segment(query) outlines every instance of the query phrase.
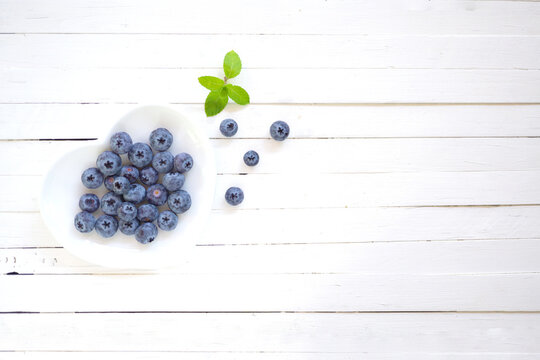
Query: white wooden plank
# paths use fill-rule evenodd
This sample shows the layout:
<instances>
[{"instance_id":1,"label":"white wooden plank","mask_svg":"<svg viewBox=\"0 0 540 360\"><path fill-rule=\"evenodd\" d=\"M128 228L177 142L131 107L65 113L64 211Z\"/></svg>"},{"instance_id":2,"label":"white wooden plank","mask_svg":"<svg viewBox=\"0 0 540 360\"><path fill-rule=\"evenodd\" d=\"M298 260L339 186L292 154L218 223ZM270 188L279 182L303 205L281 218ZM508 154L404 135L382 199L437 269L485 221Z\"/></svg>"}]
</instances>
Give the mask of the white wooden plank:
<instances>
[{"instance_id":1,"label":"white wooden plank","mask_svg":"<svg viewBox=\"0 0 540 360\"><path fill-rule=\"evenodd\" d=\"M491 105L487 106L469 105L405 106L342 106L320 105L315 106L297 105L252 105L240 107L229 104L226 110L214 118L206 118L202 105L168 105L194 120L206 125L208 136L222 138L218 125L224 118L233 117L240 126L235 138L267 138L269 125L278 118L290 123L293 131L289 138L354 137L368 138L379 137L477 137L540 136L540 105ZM0 104L0 139L12 139L97 138L106 133L113 122L137 106L132 104Z\"/></svg>"},{"instance_id":2,"label":"white wooden plank","mask_svg":"<svg viewBox=\"0 0 540 360\"><path fill-rule=\"evenodd\" d=\"M454 139L289 139L284 142L277 142L272 139L219 139L211 141L216 159L216 166L218 174L254 173L258 174L297 173L350 173L456 171L507 171L540 170L540 138ZM0 151L5 157L0 171L0 175L42 175L60 157L76 148L89 145L89 141L0 141ZM243 157L247 150L256 150L260 157L259 165L249 168L243 161ZM95 158L88 158L81 167L81 173L86 167L95 166ZM147 142L146 137L133 140Z\"/></svg>"},{"instance_id":3,"label":"white wooden plank","mask_svg":"<svg viewBox=\"0 0 540 360\"><path fill-rule=\"evenodd\" d=\"M248 90L252 103L337 103L341 104L384 103L539 103L540 70L501 70L363 69L251 69L240 74L233 82L241 85ZM203 103L208 93L196 80L201 75L220 75L222 70L210 71L206 69L51 69L1 68L0 73L0 103L57 102L122 102L148 102Z\"/></svg>"},{"instance_id":4,"label":"white wooden plank","mask_svg":"<svg viewBox=\"0 0 540 360\"><path fill-rule=\"evenodd\" d=\"M462 353L538 353L540 345L536 340L540 333L538 314L2 314L0 318L0 323L9 330L3 337L1 349L17 350L88 351L184 351L249 352L256 359L259 352L267 353L282 352L309 353L353 353L351 358L368 357L373 353L401 358L414 359L416 354L423 356L433 353L452 355Z\"/></svg>"},{"instance_id":5,"label":"white wooden plank","mask_svg":"<svg viewBox=\"0 0 540 360\"><path fill-rule=\"evenodd\" d=\"M241 211L245 209L328 208L349 208L383 206L430 206L509 205L540 205L540 189L537 185L540 180L540 171L510 171L506 172L379 173L369 174L277 174L221 175L217 177L213 208L231 211ZM37 198L41 183L41 176L0 176L0 212L38 211ZM243 189L245 196L243 203L233 209L224 200L225 191L232 186L237 186Z\"/></svg>"},{"instance_id":6,"label":"white wooden plank","mask_svg":"<svg viewBox=\"0 0 540 360\"><path fill-rule=\"evenodd\" d=\"M540 14L540 6L534 2L469 1L421 1L403 2L396 0L372 2L368 1L295 1L277 0L270 3L254 3L247 0L236 0L225 3L205 0L188 4L167 0L161 0L152 2L120 0L110 1L96 1L82 0L66 2L57 0L47 2L46 6L38 0L19 1L15 0L3 0L0 5L5 10L0 13L0 32L107 33L146 33L237 34L383 34L516 34L531 35L540 33L537 18Z\"/></svg>"},{"instance_id":7,"label":"white wooden plank","mask_svg":"<svg viewBox=\"0 0 540 360\"><path fill-rule=\"evenodd\" d=\"M404 274L254 274L237 275L213 274L110 275L102 276L74 275L13 275L0 277L0 287L5 295L0 298L0 312L23 311L56 312L87 311L168 311L197 312L218 311L223 312L250 311L540 311L540 273L512 274L480 274L444 275L426 274L422 275Z\"/></svg>"},{"instance_id":8,"label":"white wooden plank","mask_svg":"<svg viewBox=\"0 0 540 360\"><path fill-rule=\"evenodd\" d=\"M7 67L42 68L46 67L61 68L109 67L116 68L221 68L223 55L232 48L242 56L243 69L266 68L379 68L508 69L539 69L536 55L540 50L540 38L536 36L387 36L365 36L351 35L331 36L291 35L202 35L78 34L0 34L0 66ZM276 56L276 54L287 54L287 56Z\"/></svg>"},{"instance_id":9,"label":"white wooden plank","mask_svg":"<svg viewBox=\"0 0 540 360\"><path fill-rule=\"evenodd\" d=\"M339 273L362 274L429 274L482 273L511 273L540 272L540 240L502 240L437 242L336 244L232 246L198 246L187 260L180 255L178 261L179 268L167 270L171 272L194 273L261 273L266 274L285 273ZM119 273L134 272L99 267L88 264L71 255L64 249L1 249L0 254L0 273L17 272L21 274L82 274Z\"/></svg>"}]
</instances>

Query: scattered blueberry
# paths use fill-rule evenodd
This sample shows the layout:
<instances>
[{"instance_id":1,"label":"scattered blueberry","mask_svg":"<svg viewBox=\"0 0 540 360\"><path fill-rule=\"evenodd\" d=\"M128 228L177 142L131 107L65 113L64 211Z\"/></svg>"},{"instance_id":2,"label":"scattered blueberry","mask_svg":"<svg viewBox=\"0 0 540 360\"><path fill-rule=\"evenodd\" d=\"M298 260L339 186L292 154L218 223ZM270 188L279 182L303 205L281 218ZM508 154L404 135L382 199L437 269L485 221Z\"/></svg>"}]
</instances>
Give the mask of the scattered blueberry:
<instances>
[{"instance_id":1,"label":"scattered blueberry","mask_svg":"<svg viewBox=\"0 0 540 360\"><path fill-rule=\"evenodd\" d=\"M131 163L136 167L141 168L151 163L153 155L152 151L149 145L142 143L134 143L128 153L128 157Z\"/></svg>"},{"instance_id":2,"label":"scattered blueberry","mask_svg":"<svg viewBox=\"0 0 540 360\"><path fill-rule=\"evenodd\" d=\"M289 135L289 131L290 131L288 124L283 121L276 121L271 125L270 130L270 134L273 139L277 141L282 141L286 139Z\"/></svg>"},{"instance_id":3,"label":"scattered blueberry","mask_svg":"<svg viewBox=\"0 0 540 360\"><path fill-rule=\"evenodd\" d=\"M137 219L142 222L152 222L157 219L159 212L156 206L151 204L143 204L145 205L141 205L138 209L137 215Z\"/></svg>"},{"instance_id":4,"label":"scattered blueberry","mask_svg":"<svg viewBox=\"0 0 540 360\"><path fill-rule=\"evenodd\" d=\"M169 195L167 202L170 209L177 214L185 213L191 206L191 198L188 192L183 190L179 190L170 194Z\"/></svg>"},{"instance_id":5,"label":"scattered blueberry","mask_svg":"<svg viewBox=\"0 0 540 360\"><path fill-rule=\"evenodd\" d=\"M131 138L130 135L125 132L118 132L114 134L113 135L110 140L110 146L113 152L117 154L123 154L127 153L130 149L133 143Z\"/></svg>"},{"instance_id":6,"label":"scattered blueberry","mask_svg":"<svg viewBox=\"0 0 540 360\"><path fill-rule=\"evenodd\" d=\"M82 211L75 216L74 221L74 225L77 230L82 233L87 233L92 231L93 230L96 223L96 220L92 214L88 212L84 211Z\"/></svg>"},{"instance_id":7,"label":"scattered blueberry","mask_svg":"<svg viewBox=\"0 0 540 360\"><path fill-rule=\"evenodd\" d=\"M127 221L135 219L137 215L137 208L133 203L129 202L122 202L117 211L118 213L118 218L121 220Z\"/></svg>"},{"instance_id":8,"label":"scattered blueberry","mask_svg":"<svg viewBox=\"0 0 540 360\"><path fill-rule=\"evenodd\" d=\"M226 119L221 122L220 127L220 131L223 135L227 137L231 137L235 135L236 134L238 130L238 126L236 122L232 119Z\"/></svg>"},{"instance_id":9,"label":"scattered blueberry","mask_svg":"<svg viewBox=\"0 0 540 360\"><path fill-rule=\"evenodd\" d=\"M115 194L122 195L128 192L129 189L131 184L129 180L125 177L121 176L118 176L114 178L113 187L113 191Z\"/></svg>"},{"instance_id":10,"label":"scattered blueberry","mask_svg":"<svg viewBox=\"0 0 540 360\"><path fill-rule=\"evenodd\" d=\"M114 187L113 188L115 176L109 176L105 178L104 183L106 189L110 191L113 191Z\"/></svg>"},{"instance_id":11,"label":"scattered blueberry","mask_svg":"<svg viewBox=\"0 0 540 360\"><path fill-rule=\"evenodd\" d=\"M170 231L175 229L178 223L178 217L174 212L167 210L165 210L159 214L157 221L158 226L161 230Z\"/></svg>"},{"instance_id":12,"label":"scattered blueberry","mask_svg":"<svg viewBox=\"0 0 540 360\"><path fill-rule=\"evenodd\" d=\"M159 184L155 184L147 188L147 199L149 203L158 206L160 206L166 203L168 195L168 193L166 189L163 185Z\"/></svg>"},{"instance_id":13,"label":"scattered blueberry","mask_svg":"<svg viewBox=\"0 0 540 360\"><path fill-rule=\"evenodd\" d=\"M104 213L108 215L117 215L117 213L118 209L122 202L122 201L121 197L112 192L108 192L102 197L101 202L101 208Z\"/></svg>"},{"instance_id":14,"label":"scattered blueberry","mask_svg":"<svg viewBox=\"0 0 540 360\"><path fill-rule=\"evenodd\" d=\"M112 216L106 215L102 215L96 220L95 227L96 232L101 236L105 238L111 237L117 232L118 228L118 221Z\"/></svg>"},{"instance_id":15,"label":"scattered blueberry","mask_svg":"<svg viewBox=\"0 0 540 360\"><path fill-rule=\"evenodd\" d=\"M122 165L122 161L119 155L113 152L109 151L105 151L99 155L97 159L96 164L99 169L103 175L107 176L114 175L120 170Z\"/></svg>"},{"instance_id":16,"label":"scattered blueberry","mask_svg":"<svg viewBox=\"0 0 540 360\"><path fill-rule=\"evenodd\" d=\"M104 177L103 175L97 168L93 167L94 168L89 168L84 171L81 177L82 182L84 186L90 189L95 189L101 186L102 182L103 184Z\"/></svg>"},{"instance_id":17,"label":"scattered blueberry","mask_svg":"<svg viewBox=\"0 0 540 360\"><path fill-rule=\"evenodd\" d=\"M173 141L173 136L167 129L163 128L159 128L151 132L149 139L150 144L153 149L157 151L164 151L168 150L171 145Z\"/></svg>"},{"instance_id":18,"label":"scattered blueberry","mask_svg":"<svg viewBox=\"0 0 540 360\"><path fill-rule=\"evenodd\" d=\"M136 231L139 226L139 223L137 219L133 219L129 220L120 220L119 223L119 228L122 233L126 235L131 235L135 234Z\"/></svg>"},{"instance_id":19,"label":"scattered blueberry","mask_svg":"<svg viewBox=\"0 0 540 360\"><path fill-rule=\"evenodd\" d=\"M243 158L244 162L247 166L254 166L258 164L259 162L259 156L257 152L253 150L250 150L245 153Z\"/></svg>"},{"instance_id":20,"label":"scattered blueberry","mask_svg":"<svg viewBox=\"0 0 540 360\"><path fill-rule=\"evenodd\" d=\"M145 199L146 195L146 190L142 185L138 184L131 184L129 189L127 193L123 195L124 200L128 202L133 202L131 203L137 204L141 202Z\"/></svg>"},{"instance_id":21,"label":"scattered blueberry","mask_svg":"<svg viewBox=\"0 0 540 360\"><path fill-rule=\"evenodd\" d=\"M135 233L135 236L137 241L142 244L146 244L151 242L154 241L157 236L158 232L158 230L156 226L152 223L146 222L148 223L144 223L138 227Z\"/></svg>"},{"instance_id":22,"label":"scattered blueberry","mask_svg":"<svg viewBox=\"0 0 540 360\"><path fill-rule=\"evenodd\" d=\"M238 205L242 202L244 198L244 194L242 190L240 188L236 187L231 187L226 191L225 195L225 199L227 203L234 206Z\"/></svg>"},{"instance_id":23,"label":"scattered blueberry","mask_svg":"<svg viewBox=\"0 0 540 360\"><path fill-rule=\"evenodd\" d=\"M123 166L120 172L120 176L126 177L130 182L131 183L136 183L139 179L139 171L136 167L132 166Z\"/></svg>"},{"instance_id":24,"label":"scattered blueberry","mask_svg":"<svg viewBox=\"0 0 540 360\"><path fill-rule=\"evenodd\" d=\"M174 159L173 155L169 152L167 151L163 151L165 152L158 152L154 157L152 161L152 165L154 169L158 171L158 173L166 173L172 170L174 163Z\"/></svg>"},{"instance_id":25,"label":"scattered blueberry","mask_svg":"<svg viewBox=\"0 0 540 360\"><path fill-rule=\"evenodd\" d=\"M171 192L176 191L181 189L185 181L185 176L182 174L178 172L171 172L166 174L165 174L162 179L162 183L165 188L169 191Z\"/></svg>"},{"instance_id":26,"label":"scattered blueberry","mask_svg":"<svg viewBox=\"0 0 540 360\"><path fill-rule=\"evenodd\" d=\"M186 153L179 153L181 154L177 154L174 158L174 165L175 171L182 173L188 172L191 169L193 165L193 160L190 154Z\"/></svg>"},{"instance_id":27,"label":"scattered blueberry","mask_svg":"<svg viewBox=\"0 0 540 360\"><path fill-rule=\"evenodd\" d=\"M153 185L157 183L159 177L159 173L154 168L149 166L145 168L140 171L140 179L143 184L148 185Z\"/></svg>"},{"instance_id":28,"label":"scattered blueberry","mask_svg":"<svg viewBox=\"0 0 540 360\"><path fill-rule=\"evenodd\" d=\"M94 212L99 208L100 204L99 197L94 194L86 194L82 195L79 201L79 206L81 210L86 211L90 213Z\"/></svg>"}]
</instances>

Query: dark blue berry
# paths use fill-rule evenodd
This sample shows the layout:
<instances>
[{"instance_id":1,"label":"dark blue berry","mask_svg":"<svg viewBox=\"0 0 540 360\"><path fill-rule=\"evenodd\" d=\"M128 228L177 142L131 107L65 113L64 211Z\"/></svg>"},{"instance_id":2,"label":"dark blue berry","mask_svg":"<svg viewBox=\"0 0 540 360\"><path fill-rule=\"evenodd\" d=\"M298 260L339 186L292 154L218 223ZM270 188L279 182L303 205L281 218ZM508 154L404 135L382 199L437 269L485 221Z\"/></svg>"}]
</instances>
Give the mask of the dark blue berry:
<instances>
[{"instance_id":1,"label":"dark blue berry","mask_svg":"<svg viewBox=\"0 0 540 360\"><path fill-rule=\"evenodd\" d=\"M114 178L113 187L113 191L115 194L122 195L128 192L129 189L131 184L129 180L125 177L121 176L118 176Z\"/></svg>"},{"instance_id":2,"label":"dark blue berry","mask_svg":"<svg viewBox=\"0 0 540 360\"><path fill-rule=\"evenodd\" d=\"M117 212L118 212L118 218L121 220L127 221L135 219L137 215L137 208L133 203L129 202L122 202Z\"/></svg>"},{"instance_id":3,"label":"dark blue berry","mask_svg":"<svg viewBox=\"0 0 540 360\"><path fill-rule=\"evenodd\" d=\"M225 199L227 203L234 206L238 205L242 202L244 198L244 194L242 190L240 188L236 187L231 187L226 191L225 195Z\"/></svg>"},{"instance_id":4,"label":"dark blue berry","mask_svg":"<svg viewBox=\"0 0 540 360\"><path fill-rule=\"evenodd\" d=\"M130 182L131 183L136 183L139 179L139 171L136 167L132 166L123 166L120 172L120 176L126 177Z\"/></svg>"},{"instance_id":5,"label":"dark blue berry","mask_svg":"<svg viewBox=\"0 0 540 360\"><path fill-rule=\"evenodd\" d=\"M185 213L191 206L191 198L188 192L183 190L179 190L170 194L168 198L167 203L170 209L177 214Z\"/></svg>"},{"instance_id":6,"label":"dark blue berry","mask_svg":"<svg viewBox=\"0 0 540 360\"><path fill-rule=\"evenodd\" d=\"M185 176L182 174L178 172L172 172L165 174L162 179L162 183L165 188L170 192L173 192L181 189L185 181Z\"/></svg>"},{"instance_id":7,"label":"dark blue berry","mask_svg":"<svg viewBox=\"0 0 540 360\"><path fill-rule=\"evenodd\" d=\"M138 209L137 215L137 219L142 222L152 222L157 219L159 212L156 206L151 204L143 204L145 205L141 205Z\"/></svg>"},{"instance_id":8,"label":"dark blue berry","mask_svg":"<svg viewBox=\"0 0 540 360\"><path fill-rule=\"evenodd\" d=\"M123 195L124 200L128 202L133 202L131 203L137 204L141 202L145 199L146 195L146 190L142 185L138 184L131 184L127 193Z\"/></svg>"},{"instance_id":9,"label":"dark blue berry","mask_svg":"<svg viewBox=\"0 0 540 360\"><path fill-rule=\"evenodd\" d=\"M92 231L93 230L96 223L96 220L92 214L88 212L84 211L77 214L74 219L74 225L77 230L82 233L87 233Z\"/></svg>"},{"instance_id":10,"label":"dark blue berry","mask_svg":"<svg viewBox=\"0 0 540 360\"><path fill-rule=\"evenodd\" d=\"M105 238L111 237L117 232L118 228L118 221L112 216L106 215L102 215L96 220L95 227L96 232L101 236Z\"/></svg>"},{"instance_id":11,"label":"dark blue berry","mask_svg":"<svg viewBox=\"0 0 540 360\"><path fill-rule=\"evenodd\" d=\"M186 153L179 153L181 154L177 154L174 158L174 167L175 171L182 173L188 172L192 167L193 165L193 160L190 154Z\"/></svg>"},{"instance_id":12,"label":"dark blue berry","mask_svg":"<svg viewBox=\"0 0 540 360\"><path fill-rule=\"evenodd\" d=\"M288 124L283 121L276 121L271 125L270 130L270 134L273 139L277 141L282 141L286 139L289 135L289 131L290 131Z\"/></svg>"},{"instance_id":13,"label":"dark blue berry","mask_svg":"<svg viewBox=\"0 0 540 360\"><path fill-rule=\"evenodd\" d=\"M151 242L154 241L157 236L158 232L158 230L156 226L152 223L146 222L148 223L144 223L138 227L135 233L135 236L137 241L142 244L146 244Z\"/></svg>"},{"instance_id":14,"label":"dark blue berry","mask_svg":"<svg viewBox=\"0 0 540 360\"><path fill-rule=\"evenodd\" d=\"M171 145L173 141L173 136L167 129L163 128L159 128L151 132L149 139L150 144L153 149L157 151L164 151L168 150Z\"/></svg>"},{"instance_id":15,"label":"dark blue berry","mask_svg":"<svg viewBox=\"0 0 540 360\"><path fill-rule=\"evenodd\" d=\"M84 186L90 189L95 189L99 187L100 187L104 180L104 176L103 175L97 168L93 167L93 168L86 169L82 174L81 179Z\"/></svg>"},{"instance_id":16,"label":"dark blue berry","mask_svg":"<svg viewBox=\"0 0 540 360\"><path fill-rule=\"evenodd\" d=\"M136 219L133 219L129 220L120 220L119 223L119 228L122 233L126 235L131 235L135 234L136 231L139 226L139 221Z\"/></svg>"},{"instance_id":17,"label":"dark blue berry","mask_svg":"<svg viewBox=\"0 0 540 360\"><path fill-rule=\"evenodd\" d=\"M243 158L244 162L247 166L254 166L258 164L259 162L259 156L257 152L253 150L249 150L249 151L245 153Z\"/></svg>"},{"instance_id":18,"label":"dark blue berry","mask_svg":"<svg viewBox=\"0 0 540 360\"><path fill-rule=\"evenodd\" d=\"M110 146L113 152L117 153L118 154L124 154L128 152L133 144L130 135L125 132L118 132L114 134L113 135L110 140Z\"/></svg>"},{"instance_id":19,"label":"dark blue berry","mask_svg":"<svg viewBox=\"0 0 540 360\"><path fill-rule=\"evenodd\" d=\"M161 230L170 231L175 229L178 223L178 217L174 212L167 210L165 210L159 214L157 221L158 226Z\"/></svg>"},{"instance_id":20,"label":"dark blue berry","mask_svg":"<svg viewBox=\"0 0 540 360\"><path fill-rule=\"evenodd\" d=\"M113 188L115 176L109 176L105 178L104 183L106 189L110 191L113 191L114 187Z\"/></svg>"},{"instance_id":21,"label":"dark blue berry","mask_svg":"<svg viewBox=\"0 0 540 360\"><path fill-rule=\"evenodd\" d=\"M81 210L86 211L91 213L96 211L99 208L100 204L99 197L94 194L86 194L82 195L79 201L79 206Z\"/></svg>"},{"instance_id":22,"label":"dark blue berry","mask_svg":"<svg viewBox=\"0 0 540 360\"><path fill-rule=\"evenodd\" d=\"M221 122L220 127L220 131L223 135L227 137L231 137L235 135L236 134L238 130L238 126L236 122L232 119L226 119Z\"/></svg>"},{"instance_id":23,"label":"dark blue berry","mask_svg":"<svg viewBox=\"0 0 540 360\"><path fill-rule=\"evenodd\" d=\"M160 173L166 173L172 170L174 163L174 159L173 155L169 152L167 151L163 151L165 152L157 152L152 161L152 165L154 169Z\"/></svg>"},{"instance_id":24,"label":"dark blue berry","mask_svg":"<svg viewBox=\"0 0 540 360\"><path fill-rule=\"evenodd\" d=\"M141 168L151 163L153 155L152 151L149 145L142 143L134 143L128 153L128 157L130 162L135 166Z\"/></svg>"},{"instance_id":25,"label":"dark blue berry","mask_svg":"<svg viewBox=\"0 0 540 360\"><path fill-rule=\"evenodd\" d=\"M114 193L112 192L108 192L102 197L101 202L101 208L104 213L108 215L117 215L118 208L119 208L122 202L122 198Z\"/></svg>"},{"instance_id":26,"label":"dark blue berry","mask_svg":"<svg viewBox=\"0 0 540 360\"><path fill-rule=\"evenodd\" d=\"M160 206L166 203L168 195L168 193L166 189L163 185L159 184L156 184L149 187L148 188L146 194L147 192L147 199L149 203L158 206Z\"/></svg>"},{"instance_id":27,"label":"dark blue berry","mask_svg":"<svg viewBox=\"0 0 540 360\"><path fill-rule=\"evenodd\" d=\"M159 177L159 173L152 167L146 167L140 171L140 180L143 184L148 185L152 185L157 183Z\"/></svg>"},{"instance_id":28,"label":"dark blue berry","mask_svg":"<svg viewBox=\"0 0 540 360\"><path fill-rule=\"evenodd\" d=\"M108 176L117 174L120 170L122 166L122 161L119 155L113 152L109 151L105 151L98 156L96 163L97 166L103 175Z\"/></svg>"}]
</instances>

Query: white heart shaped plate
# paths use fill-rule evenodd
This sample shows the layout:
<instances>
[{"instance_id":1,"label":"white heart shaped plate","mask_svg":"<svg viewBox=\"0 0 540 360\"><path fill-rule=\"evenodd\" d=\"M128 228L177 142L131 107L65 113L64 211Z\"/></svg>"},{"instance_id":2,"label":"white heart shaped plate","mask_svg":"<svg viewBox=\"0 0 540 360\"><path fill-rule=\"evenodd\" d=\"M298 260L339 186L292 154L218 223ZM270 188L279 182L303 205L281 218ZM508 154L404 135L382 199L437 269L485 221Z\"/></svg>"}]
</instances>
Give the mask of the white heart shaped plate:
<instances>
[{"instance_id":1,"label":"white heart shaped plate","mask_svg":"<svg viewBox=\"0 0 540 360\"><path fill-rule=\"evenodd\" d=\"M168 107L160 106L144 106L131 111L114 124L108 134L100 139L101 143L82 147L66 154L53 165L45 176L40 197L40 210L45 223L54 237L64 248L85 261L107 267L130 269L156 269L174 267L188 261L190 252L203 232L213 202L216 177L214 154L205 131L201 126ZM98 155L105 150L110 150L109 143L111 135L119 131L126 131L132 138L133 142L147 142L151 131L160 127L166 128L173 134L174 140L169 151L174 155L181 152L190 153L194 160L194 166L186 175L186 180L183 189L189 192L192 198L192 206L186 213L179 215L178 227L172 231L160 231L155 241L146 245L139 244L133 236L126 236L119 231L111 238L102 238L94 231L84 234L77 231L73 226L74 217L80 210L78 204L80 196L86 193L95 193L100 199L107 191L104 186L93 190L85 188L81 181L81 172L90 167L94 167ZM121 156L124 164L127 164L127 154ZM93 214L97 217L103 214L100 209Z\"/></svg>"}]
</instances>

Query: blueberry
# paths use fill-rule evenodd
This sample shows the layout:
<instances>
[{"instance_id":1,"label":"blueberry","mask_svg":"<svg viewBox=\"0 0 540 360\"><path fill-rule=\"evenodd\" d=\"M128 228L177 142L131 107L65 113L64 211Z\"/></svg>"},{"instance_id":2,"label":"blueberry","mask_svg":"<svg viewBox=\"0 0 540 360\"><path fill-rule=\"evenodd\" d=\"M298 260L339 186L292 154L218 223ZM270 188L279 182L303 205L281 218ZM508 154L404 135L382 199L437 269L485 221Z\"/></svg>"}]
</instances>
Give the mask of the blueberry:
<instances>
[{"instance_id":1,"label":"blueberry","mask_svg":"<svg viewBox=\"0 0 540 360\"><path fill-rule=\"evenodd\" d=\"M82 195L79 201L79 206L81 210L86 211L91 213L96 211L99 208L100 204L99 197L94 194L86 194Z\"/></svg>"},{"instance_id":2,"label":"blueberry","mask_svg":"<svg viewBox=\"0 0 540 360\"><path fill-rule=\"evenodd\" d=\"M151 163L153 155L152 151L149 145L142 143L135 143L131 148L128 153L128 157L131 163L135 166L141 168Z\"/></svg>"},{"instance_id":3,"label":"blueberry","mask_svg":"<svg viewBox=\"0 0 540 360\"><path fill-rule=\"evenodd\" d=\"M136 167L132 166L123 166L120 172L120 176L126 177L130 182L131 183L136 183L139 179L139 171Z\"/></svg>"},{"instance_id":4,"label":"blueberry","mask_svg":"<svg viewBox=\"0 0 540 360\"><path fill-rule=\"evenodd\" d=\"M131 138L130 135L125 132L118 132L114 134L113 135L110 140L110 146L113 152L117 154L123 154L127 153L130 149L133 143Z\"/></svg>"},{"instance_id":5,"label":"blueberry","mask_svg":"<svg viewBox=\"0 0 540 360\"><path fill-rule=\"evenodd\" d=\"M171 192L176 191L181 189L185 181L185 176L182 174L178 172L172 172L168 173L163 176L162 183L167 190Z\"/></svg>"},{"instance_id":6,"label":"blueberry","mask_svg":"<svg viewBox=\"0 0 540 360\"><path fill-rule=\"evenodd\" d=\"M118 230L118 221L113 216L105 215L101 215L97 220L95 224L95 229L98 234L103 237L106 238L112 237Z\"/></svg>"},{"instance_id":7,"label":"blueberry","mask_svg":"<svg viewBox=\"0 0 540 360\"><path fill-rule=\"evenodd\" d=\"M143 204L145 205L141 205L138 209L137 215L137 219L142 222L152 222L157 219L159 212L156 206L151 204Z\"/></svg>"},{"instance_id":8,"label":"blueberry","mask_svg":"<svg viewBox=\"0 0 540 360\"><path fill-rule=\"evenodd\" d=\"M153 149L157 151L164 151L168 150L171 145L173 141L173 136L167 129L163 128L158 128L151 132L149 139L150 144Z\"/></svg>"},{"instance_id":9,"label":"blueberry","mask_svg":"<svg viewBox=\"0 0 540 360\"><path fill-rule=\"evenodd\" d=\"M159 214L157 221L158 226L161 230L170 231L175 229L178 223L178 217L174 212L167 210L165 210Z\"/></svg>"},{"instance_id":10,"label":"blueberry","mask_svg":"<svg viewBox=\"0 0 540 360\"><path fill-rule=\"evenodd\" d=\"M97 159L96 164L100 171L106 176L114 175L120 171L122 165L122 161L119 155L113 152L109 151L105 151L99 155Z\"/></svg>"},{"instance_id":11,"label":"blueberry","mask_svg":"<svg viewBox=\"0 0 540 360\"><path fill-rule=\"evenodd\" d=\"M149 203L158 206L160 206L166 203L168 195L168 193L166 189L163 185L159 184L156 184L149 187L148 188L146 194L147 192L147 199Z\"/></svg>"},{"instance_id":12,"label":"blueberry","mask_svg":"<svg viewBox=\"0 0 540 360\"><path fill-rule=\"evenodd\" d=\"M183 190L179 190L170 194L169 195L167 202L170 209L177 214L185 213L191 206L191 198L188 192Z\"/></svg>"},{"instance_id":13,"label":"blueberry","mask_svg":"<svg viewBox=\"0 0 540 360\"><path fill-rule=\"evenodd\" d=\"M245 153L243 158L244 162L247 166L254 166L258 164L259 162L259 156L257 152L253 150L250 150Z\"/></svg>"},{"instance_id":14,"label":"blueberry","mask_svg":"<svg viewBox=\"0 0 540 360\"><path fill-rule=\"evenodd\" d=\"M82 182L84 186L90 189L95 189L101 186L102 182L103 184L104 177L103 175L97 168L93 167L94 168L89 168L84 171L81 177Z\"/></svg>"},{"instance_id":15,"label":"blueberry","mask_svg":"<svg viewBox=\"0 0 540 360\"><path fill-rule=\"evenodd\" d=\"M234 206L238 205L242 202L244 198L244 194L242 190L240 188L236 187L231 187L226 191L225 195L225 199L227 203Z\"/></svg>"},{"instance_id":16,"label":"blueberry","mask_svg":"<svg viewBox=\"0 0 540 360\"><path fill-rule=\"evenodd\" d=\"M174 165L175 171L182 173L188 172L191 169L193 165L193 160L190 154L186 153L179 153L181 154L177 154L174 158Z\"/></svg>"},{"instance_id":17,"label":"blueberry","mask_svg":"<svg viewBox=\"0 0 540 360\"><path fill-rule=\"evenodd\" d=\"M82 233L86 233L90 232L94 229L96 222L96 220L92 214L88 212L84 211L82 211L75 216L74 221L74 225L77 230Z\"/></svg>"},{"instance_id":18,"label":"blueberry","mask_svg":"<svg viewBox=\"0 0 540 360\"><path fill-rule=\"evenodd\" d=\"M129 220L120 220L119 223L119 228L122 233L126 235L131 235L135 234L136 231L139 226L139 223L137 219L133 219Z\"/></svg>"},{"instance_id":19,"label":"blueberry","mask_svg":"<svg viewBox=\"0 0 540 360\"><path fill-rule=\"evenodd\" d=\"M122 202L122 201L121 197L112 192L108 192L102 197L101 202L101 208L104 213L108 215L117 215L117 213L118 209Z\"/></svg>"},{"instance_id":20,"label":"blueberry","mask_svg":"<svg viewBox=\"0 0 540 360\"><path fill-rule=\"evenodd\" d=\"M138 184L131 184L127 193L123 195L124 200L128 202L133 202L131 203L137 204L143 201L146 196L146 190L142 185Z\"/></svg>"},{"instance_id":21,"label":"blueberry","mask_svg":"<svg viewBox=\"0 0 540 360\"><path fill-rule=\"evenodd\" d=\"M140 173L140 179L143 184L148 185L152 185L157 183L159 177L159 173L152 167L147 167L143 169L142 169Z\"/></svg>"},{"instance_id":22,"label":"blueberry","mask_svg":"<svg viewBox=\"0 0 540 360\"><path fill-rule=\"evenodd\" d=\"M128 192L129 189L131 184L129 180L125 177L121 176L118 176L114 178L113 187L113 191L115 194L122 195Z\"/></svg>"},{"instance_id":23,"label":"blueberry","mask_svg":"<svg viewBox=\"0 0 540 360\"><path fill-rule=\"evenodd\" d=\"M157 152L152 161L152 165L154 169L158 171L160 173L166 173L172 170L174 163L174 159L173 155L169 152L167 151L163 151L165 152Z\"/></svg>"},{"instance_id":24,"label":"blueberry","mask_svg":"<svg viewBox=\"0 0 540 360\"><path fill-rule=\"evenodd\" d=\"M273 139L277 141L282 141L286 139L289 135L289 131L290 131L288 124L283 121L276 121L271 125L270 130L270 134Z\"/></svg>"},{"instance_id":25,"label":"blueberry","mask_svg":"<svg viewBox=\"0 0 540 360\"><path fill-rule=\"evenodd\" d=\"M144 223L138 227L135 233L136 240L140 243L142 244L146 244L151 242L154 241L157 236L158 232L158 230L156 226L152 223Z\"/></svg>"},{"instance_id":26,"label":"blueberry","mask_svg":"<svg viewBox=\"0 0 540 360\"><path fill-rule=\"evenodd\" d=\"M118 218L121 220L127 221L135 219L137 215L137 208L133 203L129 202L122 202L117 211L118 213Z\"/></svg>"},{"instance_id":27,"label":"blueberry","mask_svg":"<svg viewBox=\"0 0 540 360\"><path fill-rule=\"evenodd\" d=\"M231 137L235 135L236 134L238 130L238 126L236 122L232 119L226 119L221 122L220 127L220 131L223 135L227 137Z\"/></svg>"},{"instance_id":28,"label":"blueberry","mask_svg":"<svg viewBox=\"0 0 540 360\"><path fill-rule=\"evenodd\" d=\"M113 188L115 176L109 176L105 178L104 183L106 189L110 191L113 191L114 187Z\"/></svg>"}]
</instances>

